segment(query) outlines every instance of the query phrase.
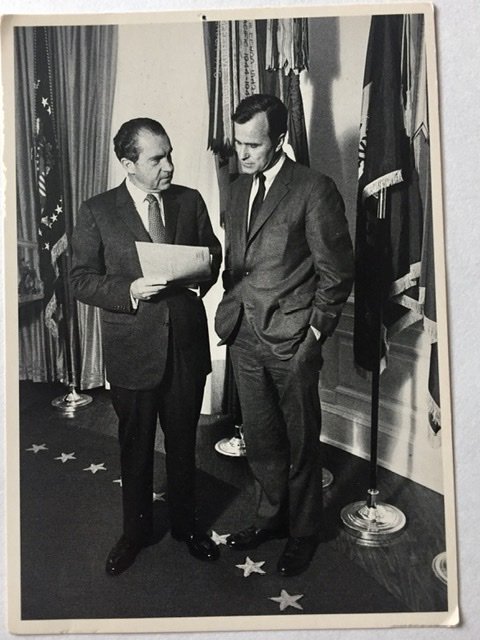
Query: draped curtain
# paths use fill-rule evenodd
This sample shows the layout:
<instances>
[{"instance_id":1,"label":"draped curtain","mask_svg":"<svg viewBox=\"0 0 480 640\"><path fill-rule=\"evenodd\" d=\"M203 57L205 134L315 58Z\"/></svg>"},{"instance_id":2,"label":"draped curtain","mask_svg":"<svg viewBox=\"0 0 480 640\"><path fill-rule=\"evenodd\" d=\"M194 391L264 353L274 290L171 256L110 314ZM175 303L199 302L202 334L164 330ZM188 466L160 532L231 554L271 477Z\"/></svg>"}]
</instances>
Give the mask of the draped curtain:
<instances>
[{"instance_id":1,"label":"draped curtain","mask_svg":"<svg viewBox=\"0 0 480 640\"><path fill-rule=\"evenodd\" d=\"M72 26L52 29L52 51L56 61L57 112L59 116L59 142L64 165L65 206L69 211L67 233L69 237L81 202L90 197L107 189L108 183L108 160L111 143L110 126L112 117L117 61L117 28L113 26ZM104 373L99 312L97 308L78 303L77 310L79 336L80 386L83 390L103 385Z\"/></svg>"},{"instance_id":2,"label":"draped curtain","mask_svg":"<svg viewBox=\"0 0 480 640\"><path fill-rule=\"evenodd\" d=\"M108 154L110 143L110 128L116 72L117 44L117 28L113 26L46 27L50 56L50 65L54 90L53 99L61 167L66 233L70 237L81 201L107 188ZM62 263L67 305L76 312L69 314L69 335L62 334L56 344L44 325L42 305L36 302L20 307L20 378L41 382L55 380L72 383L71 374L67 369L67 352L73 352L74 379L80 378L80 387L87 388L102 385L104 380L99 317L95 309L79 304L77 313L69 292L67 274L70 256L68 250ZM19 249L19 259L27 254L31 265L38 268L37 233L38 199L32 155L35 119L34 34L34 28L16 29L15 40L17 175L17 210Z\"/></svg>"}]
</instances>

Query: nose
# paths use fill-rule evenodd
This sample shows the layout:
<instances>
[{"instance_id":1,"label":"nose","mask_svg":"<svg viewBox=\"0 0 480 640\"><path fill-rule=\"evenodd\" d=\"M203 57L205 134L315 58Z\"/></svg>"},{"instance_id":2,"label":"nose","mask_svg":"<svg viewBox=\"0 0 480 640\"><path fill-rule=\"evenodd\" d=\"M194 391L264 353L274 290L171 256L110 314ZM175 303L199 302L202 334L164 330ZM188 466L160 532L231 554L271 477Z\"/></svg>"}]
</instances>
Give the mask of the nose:
<instances>
[{"instance_id":1,"label":"nose","mask_svg":"<svg viewBox=\"0 0 480 640\"><path fill-rule=\"evenodd\" d=\"M166 173L169 173L173 171L173 163L171 159L169 158L164 158L162 162L162 171Z\"/></svg>"},{"instance_id":2,"label":"nose","mask_svg":"<svg viewBox=\"0 0 480 640\"><path fill-rule=\"evenodd\" d=\"M249 148L245 145L238 145L238 153L241 160L245 160L249 158Z\"/></svg>"}]
</instances>

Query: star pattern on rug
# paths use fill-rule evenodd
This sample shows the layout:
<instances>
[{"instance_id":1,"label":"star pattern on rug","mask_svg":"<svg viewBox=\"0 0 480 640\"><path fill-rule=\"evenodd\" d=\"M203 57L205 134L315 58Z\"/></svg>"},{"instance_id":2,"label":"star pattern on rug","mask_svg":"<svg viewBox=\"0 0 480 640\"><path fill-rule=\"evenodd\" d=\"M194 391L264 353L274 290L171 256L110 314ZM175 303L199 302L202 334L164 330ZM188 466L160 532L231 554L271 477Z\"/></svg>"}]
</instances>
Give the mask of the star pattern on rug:
<instances>
[{"instance_id":1,"label":"star pattern on rug","mask_svg":"<svg viewBox=\"0 0 480 640\"><path fill-rule=\"evenodd\" d=\"M91 463L89 467L83 469L83 471L89 471L93 474L96 474L97 472L102 470L105 471L107 470L104 465L106 464L102 462L102 463L97 464Z\"/></svg>"},{"instance_id":2,"label":"star pattern on rug","mask_svg":"<svg viewBox=\"0 0 480 640\"><path fill-rule=\"evenodd\" d=\"M70 460L76 460L75 452L67 453L62 452L60 456L54 458L55 460L59 460L63 463L64 463Z\"/></svg>"},{"instance_id":3,"label":"star pattern on rug","mask_svg":"<svg viewBox=\"0 0 480 640\"><path fill-rule=\"evenodd\" d=\"M252 573L265 574L265 571L261 568L265 563L265 561L255 562L253 561L247 556L244 564L240 564L234 565L238 568L242 569L244 573L243 574L244 577L249 577Z\"/></svg>"},{"instance_id":4,"label":"star pattern on rug","mask_svg":"<svg viewBox=\"0 0 480 640\"><path fill-rule=\"evenodd\" d=\"M165 492L160 493L156 493L154 490L152 500L154 502L160 501L163 502L165 502Z\"/></svg>"},{"instance_id":5,"label":"star pattern on rug","mask_svg":"<svg viewBox=\"0 0 480 640\"><path fill-rule=\"evenodd\" d=\"M32 444L30 448L26 449L26 451L30 451L36 454L40 451L44 451L48 450L48 448L45 443L40 445L34 444Z\"/></svg>"},{"instance_id":6,"label":"star pattern on rug","mask_svg":"<svg viewBox=\"0 0 480 640\"><path fill-rule=\"evenodd\" d=\"M280 607L280 611L284 611L287 607L291 607L303 610L303 608L297 601L303 597L304 597L304 594L290 595L286 590L282 589L281 590L280 596L272 597L268 598L271 600L279 603Z\"/></svg>"},{"instance_id":7,"label":"star pattern on rug","mask_svg":"<svg viewBox=\"0 0 480 640\"><path fill-rule=\"evenodd\" d=\"M212 531L211 536L210 536L212 540L217 546L220 545L226 545L227 543L227 538L228 538L230 534L226 534L222 535L219 534L213 530Z\"/></svg>"}]
</instances>

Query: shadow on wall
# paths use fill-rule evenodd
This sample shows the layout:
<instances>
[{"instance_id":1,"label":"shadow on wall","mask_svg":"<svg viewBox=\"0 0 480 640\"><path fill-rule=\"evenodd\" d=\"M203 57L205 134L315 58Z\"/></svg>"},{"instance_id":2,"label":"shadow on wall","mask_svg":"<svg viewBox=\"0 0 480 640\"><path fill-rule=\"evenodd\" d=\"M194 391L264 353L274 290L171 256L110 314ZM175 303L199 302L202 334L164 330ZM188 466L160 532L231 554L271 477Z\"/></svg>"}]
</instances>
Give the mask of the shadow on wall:
<instances>
[{"instance_id":1,"label":"shadow on wall","mask_svg":"<svg viewBox=\"0 0 480 640\"><path fill-rule=\"evenodd\" d=\"M354 241L355 236L358 182L358 157L359 135L359 127L352 127L342 134L338 142L342 160L342 168L343 182L337 182L340 191L345 201L346 210L352 241Z\"/></svg>"},{"instance_id":2,"label":"shadow on wall","mask_svg":"<svg viewBox=\"0 0 480 640\"><path fill-rule=\"evenodd\" d=\"M309 36L310 58L310 65L309 74L312 86L311 109L311 117L309 125L309 140L311 167L332 177L342 192L344 184L343 165L335 131L332 97L332 83L340 75L339 38L339 27L338 18L311 19Z\"/></svg>"}]
</instances>

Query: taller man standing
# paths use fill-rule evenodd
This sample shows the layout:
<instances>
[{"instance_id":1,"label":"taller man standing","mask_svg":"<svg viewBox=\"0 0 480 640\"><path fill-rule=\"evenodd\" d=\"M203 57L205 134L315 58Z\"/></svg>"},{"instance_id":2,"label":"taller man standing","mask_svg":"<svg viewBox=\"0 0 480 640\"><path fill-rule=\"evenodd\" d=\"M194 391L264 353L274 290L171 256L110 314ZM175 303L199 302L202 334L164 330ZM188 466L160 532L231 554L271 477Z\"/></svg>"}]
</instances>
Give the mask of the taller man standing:
<instances>
[{"instance_id":1,"label":"taller man standing","mask_svg":"<svg viewBox=\"0 0 480 640\"><path fill-rule=\"evenodd\" d=\"M322 343L333 333L352 286L353 256L343 202L332 180L288 159L282 150L287 128L287 109L278 98L257 93L244 99L233 114L236 150L243 174L233 183L225 217L226 237L225 293L216 314L216 330L222 342L229 345L240 400L248 460L255 479L257 492L256 511L252 525L228 538L229 546L239 549L252 549L269 539L288 535L288 541L276 568L283 575L295 575L307 569L315 551L322 526L322 467L319 453L321 413L318 391L319 371L322 365Z\"/></svg>"},{"instance_id":2,"label":"taller man standing","mask_svg":"<svg viewBox=\"0 0 480 640\"><path fill-rule=\"evenodd\" d=\"M73 255L71 280L77 300L102 308L102 332L107 378L111 385L111 398L119 423L123 509L123 535L107 557L106 571L117 576L132 564L140 550L152 542L152 508L154 443L158 416L165 436L168 505L173 537L186 542L189 552L197 558L209 560L218 558L218 550L208 536L195 528L194 478L195 474L195 435L201 407L206 376L211 369L206 316L201 298L216 281L221 261L221 247L213 232L204 202L196 190L172 184L173 169L171 141L161 124L148 118L137 118L123 124L114 139L115 152L126 173L126 179L120 186L94 197L82 204L73 236ZM149 241L209 247L211 256L211 280L201 284L197 292L182 286L164 285L143 277L134 241Z\"/></svg>"}]
</instances>

